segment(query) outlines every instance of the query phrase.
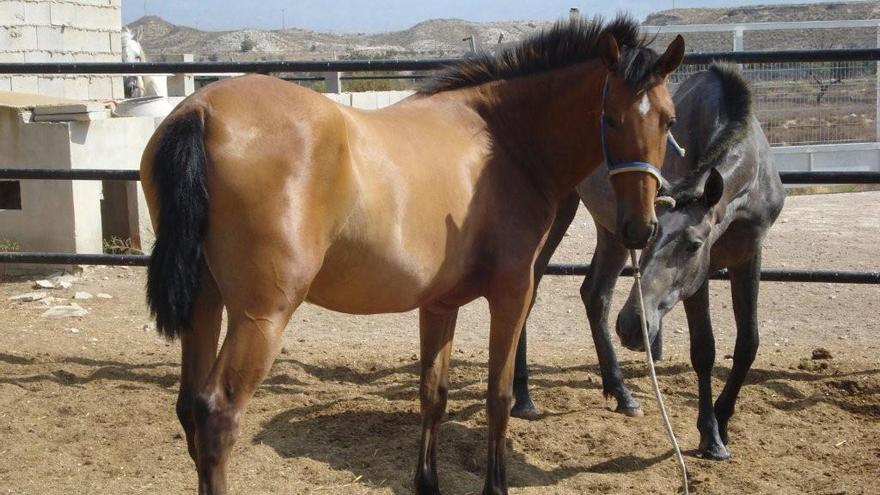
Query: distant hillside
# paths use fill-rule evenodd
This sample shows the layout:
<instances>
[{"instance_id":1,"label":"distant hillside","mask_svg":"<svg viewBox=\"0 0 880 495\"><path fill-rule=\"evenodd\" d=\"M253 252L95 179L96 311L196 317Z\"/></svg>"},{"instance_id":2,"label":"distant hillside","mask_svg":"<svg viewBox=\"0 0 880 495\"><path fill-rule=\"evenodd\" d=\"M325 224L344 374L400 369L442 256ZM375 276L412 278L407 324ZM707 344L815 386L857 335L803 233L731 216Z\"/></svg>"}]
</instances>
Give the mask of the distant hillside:
<instances>
[{"instance_id":1,"label":"distant hillside","mask_svg":"<svg viewBox=\"0 0 880 495\"><path fill-rule=\"evenodd\" d=\"M803 4L765 5L719 8L689 8L660 11L647 16L644 25L699 24L799 21L834 20L854 20L875 19L880 17L880 1L860 1L858 2L838 2Z\"/></svg>"},{"instance_id":2,"label":"distant hillside","mask_svg":"<svg viewBox=\"0 0 880 495\"><path fill-rule=\"evenodd\" d=\"M839 20L863 20L880 18L880 1L861 1L857 2L835 2L806 4L764 5L718 8L690 8L659 11L648 16L643 24L655 26L671 26L664 32L674 32L674 25L691 24L718 24ZM748 50L872 48L877 46L877 35L875 27L847 29L756 31L746 32L744 36L744 48ZM685 36L688 52L702 52L725 51L732 49L732 35L728 33L690 33ZM663 34L656 39L658 44L671 40L671 34Z\"/></svg>"},{"instance_id":3,"label":"distant hillside","mask_svg":"<svg viewBox=\"0 0 880 495\"><path fill-rule=\"evenodd\" d=\"M248 59L271 58L310 59L400 57L442 57L463 55L470 50L470 44L463 39L474 35L482 49L489 49L500 43L516 42L551 23L523 21L478 23L454 19L441 19L425 21L403 31L374 34L345 34L325 33L299 29L274 30L268 31L247 29L243 30L210 32L175 25L155 16L146 16L128 25L129 29L141 32L141 40L146 52L155 58L167 54L194 53L201 59ZM241 43L249 38L255 46L249 53L241 53Z\"/></svg>"},{"instance_id":4,"label":"distant hillside","mask_svg":"<svg viewBox=\"0 0 880 495\"><path fill-rule=\"evenodd\" d=\"M141 32L141 39L147 54L157 61L170 54L193 53L198 60L238 60L404 58L456 57L469 53L470 45L464 39L474 35L480 49L492 51L500 45L516 42L551 24L547 21L473 22L456 19L439 19L429 20L402 31L373 34L345 34L318 32L295 28L283 30L244 30L209 32L172 24L156 16L146 16L128 25L131 30ZM664 26L687 24L860 19L880 19L880 1L807 4L767 5L721 8L691 8L659 11L646 17L645 25ZM771 49L876 47L876 30L872 28L854 29L811 31L769 31L746 33L745 49ZM730 33L691 33L686 36L688 52L725 51L733 47ZM253 42L253 50L242 52L242 42L247 39ZM657 44L667 43L672 35L664 33L658 37Z\"/></svg>"}]
</instances>

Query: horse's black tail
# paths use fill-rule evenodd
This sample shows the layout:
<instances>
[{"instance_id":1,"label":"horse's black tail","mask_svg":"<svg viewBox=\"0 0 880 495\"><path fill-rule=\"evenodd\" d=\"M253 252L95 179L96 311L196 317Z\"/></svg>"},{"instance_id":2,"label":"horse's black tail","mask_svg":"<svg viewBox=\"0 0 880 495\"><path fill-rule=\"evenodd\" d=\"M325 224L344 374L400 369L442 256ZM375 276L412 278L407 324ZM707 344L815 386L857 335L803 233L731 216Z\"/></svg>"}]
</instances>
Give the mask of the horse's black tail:
<instances>
[{"instance_id":1,"label":"horse's black tail","mask_svg":"<svg viewBox=\"0 0 880 495\"><path fill-rule=\"evenodd\" d=\"M159 209L156 238L149 264L147 280L147 302L156 320L157 330L171 340L190 328L195 304L199 289L203 260L202 243L207 229L208 207L208 194L206 184L206 158L204 140L204 120L201 112L192 112L167 123L156 148L153 159L151 179L157 195Z\"/></svg>"}]
</instances>

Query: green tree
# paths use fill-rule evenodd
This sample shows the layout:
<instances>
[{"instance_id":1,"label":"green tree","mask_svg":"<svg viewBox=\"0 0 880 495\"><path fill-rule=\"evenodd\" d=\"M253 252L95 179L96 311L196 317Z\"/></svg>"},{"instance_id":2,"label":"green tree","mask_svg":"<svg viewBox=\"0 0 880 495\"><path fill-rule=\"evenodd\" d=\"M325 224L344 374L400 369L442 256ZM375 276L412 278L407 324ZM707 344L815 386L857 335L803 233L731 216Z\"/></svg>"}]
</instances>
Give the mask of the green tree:
<instances>
[{"instance_id":1,"label":"green tree","mask_svg":"<svg viewBox=\"0 0 880 495\"><path fill-rule=\"evenodd\" d=\"M255 43L248 37L246 37L241 43L240 47L240 51L244 53L244 52L248 52L254 49L255 47Z\"/></svg>"}]
</instances>

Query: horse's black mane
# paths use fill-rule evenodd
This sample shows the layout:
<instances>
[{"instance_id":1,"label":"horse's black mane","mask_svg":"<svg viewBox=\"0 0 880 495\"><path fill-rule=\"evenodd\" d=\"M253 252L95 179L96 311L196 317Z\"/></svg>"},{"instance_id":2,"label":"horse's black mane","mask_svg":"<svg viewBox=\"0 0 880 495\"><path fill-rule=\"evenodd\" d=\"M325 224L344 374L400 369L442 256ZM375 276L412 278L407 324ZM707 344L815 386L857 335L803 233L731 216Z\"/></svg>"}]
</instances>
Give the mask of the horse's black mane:
<instances>
[{"instance_id":1,"label":"horse's black mane","mask_svg":"<svg viewBox=\"0 0 880 495\"><path fill-rule=\"evenodd\" d=\"M752 113L752 96L750 86L736 65L716 62L709 67L708 71L717 77L722 89L723 98L722 115L726 120L722 129L699 158L688 176L674 185L670 192L680 207L699 199L702 193L700 183L711 168L716 167L732 147L743 141L748 136L749 124Z\"/></svg>"},{"instance_id":2,"label":"horse's black mane","mask_svg":"<svg viewBox=\"0 0 880 495\"><path fill-rule=\"evenodd\" d=\"M596 45L602 35L609 32L613 34L622 53L615 72L632 87L638 89L646 88L659 81L653 70L659 56L647 46L653 41L641 34L638 21L626 15L620 15L606 24L601 17L595 17L591 20L581 19L557 22L549 29L542 31L517 45L494 55L482 54L448 67L419 89L421 94L431 94L478 85L493 81L511 79L563 68L597 58Z\"/></svg>"}]
</instances>

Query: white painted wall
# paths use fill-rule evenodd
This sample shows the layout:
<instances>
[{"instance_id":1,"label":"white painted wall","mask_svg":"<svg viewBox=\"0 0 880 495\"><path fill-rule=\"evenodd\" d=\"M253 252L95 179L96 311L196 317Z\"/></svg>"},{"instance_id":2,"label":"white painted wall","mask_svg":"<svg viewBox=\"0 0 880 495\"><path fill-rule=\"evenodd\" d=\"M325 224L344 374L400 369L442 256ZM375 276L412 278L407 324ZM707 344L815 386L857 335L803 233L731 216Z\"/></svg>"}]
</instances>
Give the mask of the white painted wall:
<instances>
[{"instance_id":1,"label":"white painted wall","mask_svg":"<svg viewBox=\"0 0 880 495\"><path fill-rule=\"evenodd\" d=\"M849 143L843 144L791 146L772 147L773 156L777 167L780 171L792 172L849 171L869 171L880 172L880 143Z\"/></svg>"},{"instance_id":2,"label":"white painted wall","mask_svg":"<svg viewBox=\"0 0 880 495\"><path fill-rule=\"evenodd\" d=\"M30 122L30 107L24 105L19 107L0 105L0 168L111 169L138 169L142 152L156 125L155 119L148 117L116 118L83 122L62 122L54 123ZM102 253L102 233L101 204L102 183L98 181L61 181L21 180L22 210L0 210L0 238L18 241L23 251ZM133 182L129 187L130 237L148 247L152 244L153 236L143 194L139 186Z\"/></svg>"}]
</instances>

